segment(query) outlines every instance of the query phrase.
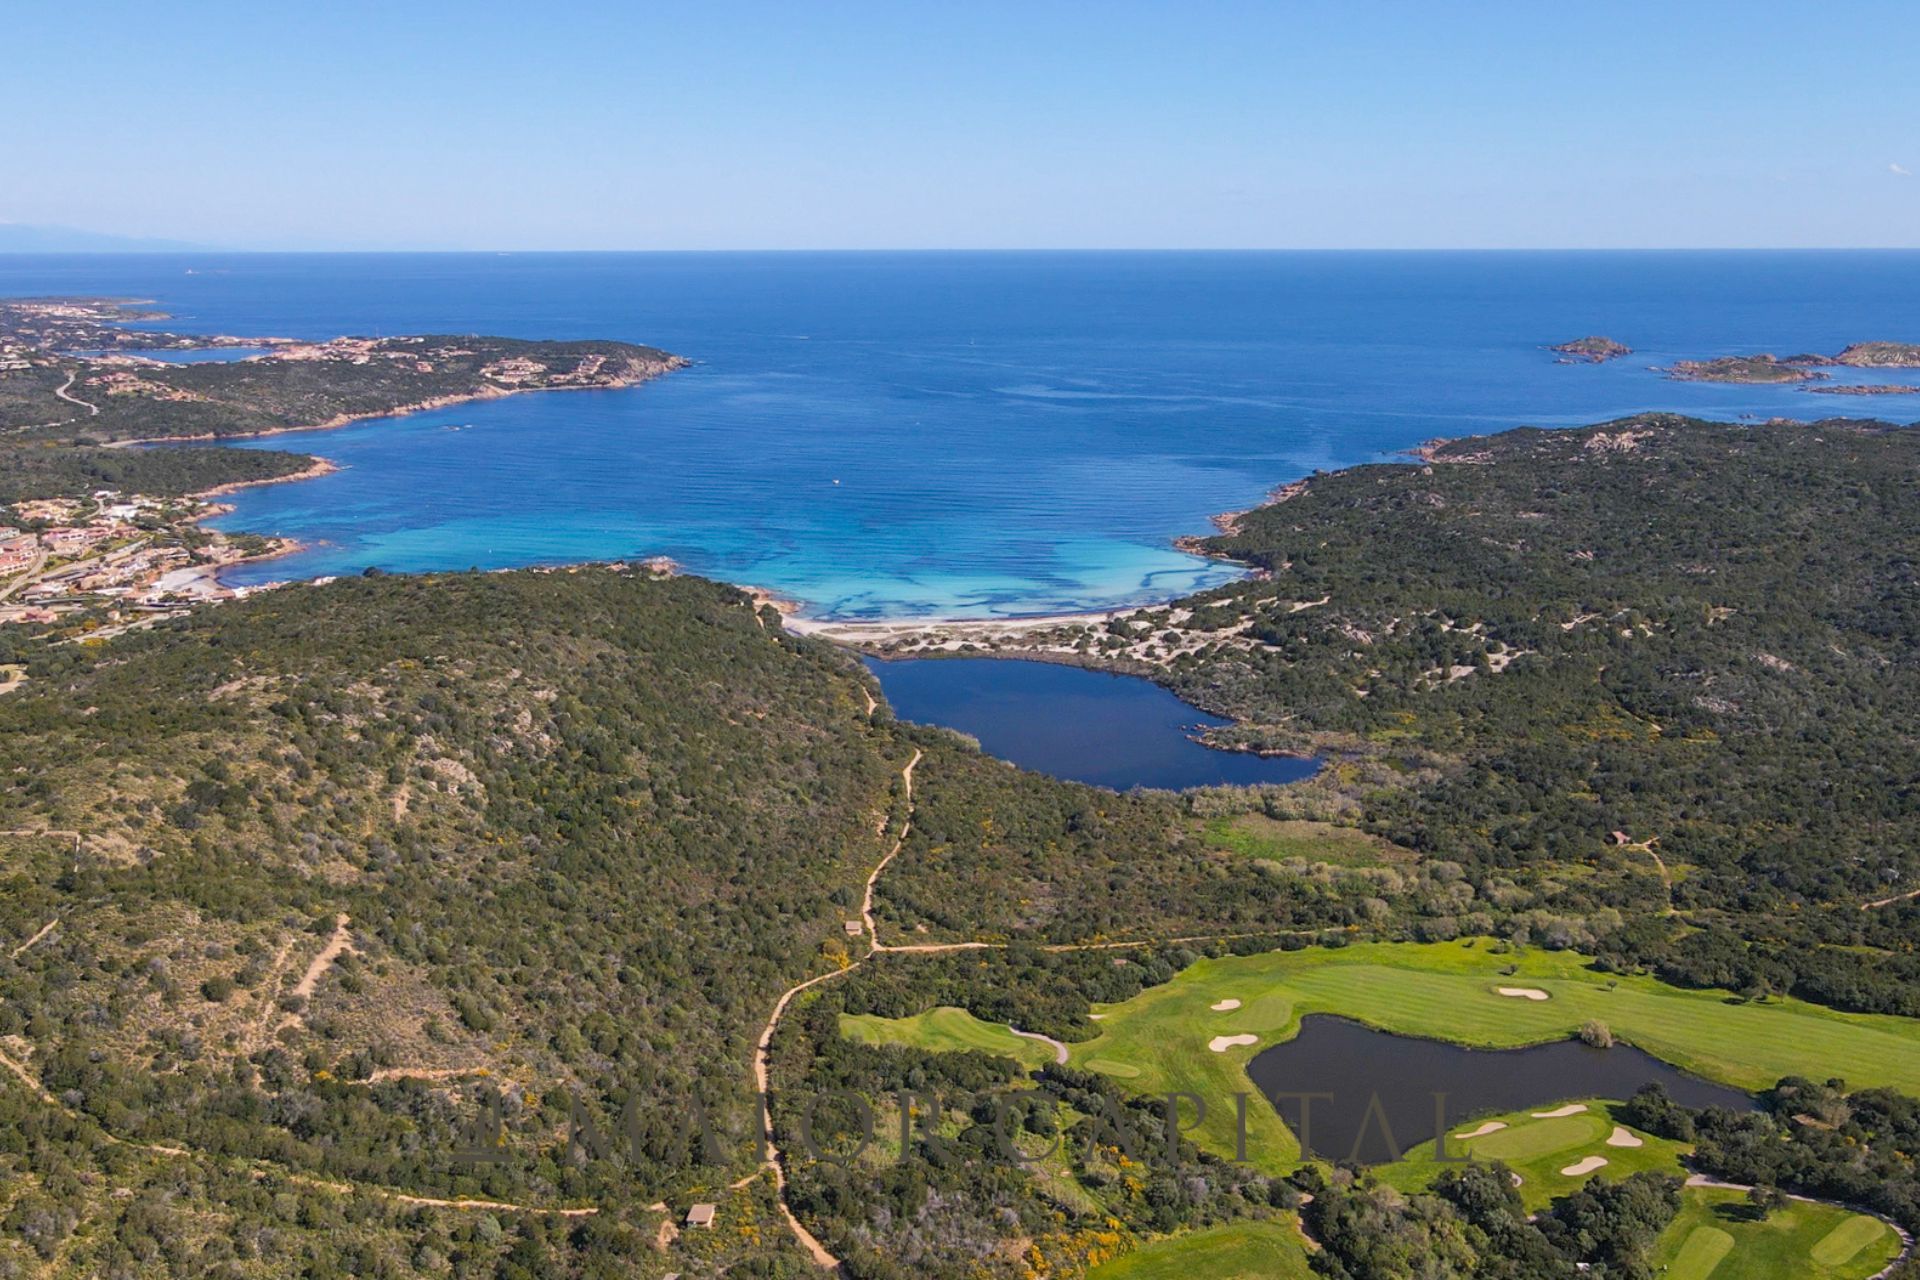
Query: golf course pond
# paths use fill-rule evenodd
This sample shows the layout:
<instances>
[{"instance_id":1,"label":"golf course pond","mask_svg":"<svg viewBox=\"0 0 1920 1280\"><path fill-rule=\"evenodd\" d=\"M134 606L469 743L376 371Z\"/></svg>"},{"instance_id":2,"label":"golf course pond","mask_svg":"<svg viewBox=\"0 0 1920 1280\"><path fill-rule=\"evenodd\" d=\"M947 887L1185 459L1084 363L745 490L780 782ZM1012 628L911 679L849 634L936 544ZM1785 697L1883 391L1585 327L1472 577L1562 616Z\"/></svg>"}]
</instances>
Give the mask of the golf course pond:
<instances>
[{"instance_id":1,"label":"golf course pond","mask_svg":"<svg viewBox=\"0 0 1920 1280\"><path fill-rule=\"evenodd\" d=\"M1052 663L992 658L866 660L900 719L953 729L977 739L986 753L1035 772L1119 790L1141 787L1175 789L1227 784L1287 783L1310 777L1319 767L1315 759L1215 750L1196 740L1200 731L1230 723L1204 714L1146 679Z\"/></svg>"},{"instance_id":2,"label":"golf course pond","mask_svg":"<svg viewBox=\"0 0 1920 1280\"><path fill-rule=\"evenodd\" d=\"M1550 1116L1556 1103L1583 1098L1627 1099L1644 1084L1659 1083L1683 1106L1752 1109L1751 1095L1689 1074L1629 1045L1598 1049L1573 1038L1511 1050L1472 1049L1442 1041L1390 1034L1337 1016L1304 1017L1297 1036L1261 1052L1247 1065L1247 1074L1308 1148L1323 1157L1384 1164L1436 1136L1436 1127L1453 1134L1470 1117L1538 1108Z\"/></svg>"}]
</instances>

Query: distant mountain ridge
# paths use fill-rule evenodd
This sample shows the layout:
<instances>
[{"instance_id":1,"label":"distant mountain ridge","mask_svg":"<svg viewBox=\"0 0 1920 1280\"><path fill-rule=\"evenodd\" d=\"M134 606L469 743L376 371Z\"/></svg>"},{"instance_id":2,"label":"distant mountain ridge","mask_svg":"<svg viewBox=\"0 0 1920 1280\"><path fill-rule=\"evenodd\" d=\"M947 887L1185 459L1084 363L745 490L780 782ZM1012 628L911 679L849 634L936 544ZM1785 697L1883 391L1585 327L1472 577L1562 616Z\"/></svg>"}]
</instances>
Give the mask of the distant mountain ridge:
<instances>
[{"instance_id":1,"label":"distant mountain ridge","mask_svg":"<svg viewBox=\"0 0 1920 1280\"><path fill-rule=\"evenodd\" d=\"M98 252L157 253L207 250L210 246L191 242L121 235L60 226L49 226L0 221L0 253L94 253Z\"/></svg>"}]
</instances>

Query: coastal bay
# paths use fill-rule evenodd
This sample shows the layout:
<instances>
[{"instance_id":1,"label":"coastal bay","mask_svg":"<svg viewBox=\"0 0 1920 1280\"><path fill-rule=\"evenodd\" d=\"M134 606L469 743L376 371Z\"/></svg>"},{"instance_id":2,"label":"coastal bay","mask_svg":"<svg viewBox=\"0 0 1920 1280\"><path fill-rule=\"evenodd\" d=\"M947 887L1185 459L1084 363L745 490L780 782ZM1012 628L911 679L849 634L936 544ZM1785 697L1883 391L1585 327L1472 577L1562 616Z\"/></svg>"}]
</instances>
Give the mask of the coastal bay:
<instances>
[{"instance_id":1,"label":"coastal bay","mask_svg":"<svg viewBox=\"0 0 1920 1280\"><path fill-rule=\"evenodd\" d=\"M920 254L433 256L326 262L291 256L152 264L0 265L0 290L156 297L166 331L325 340L341 333L465 333L653 343L696 364L643 387L554 398L514 396L239 445L320 452L345 468L317 482L241 493L220 527L291 536L309 550L229 577L235 585L360 571L486 568L665 555L692 572L771 589L819 620L996 619L1152 605L1234 579L1240 569L1183 553L1174 539L1204 533L1212 513L1253 507L1273 486L1322 470L1394 456L1426 439L1482 433L1524 423L1566 427L1659 406L1726 420L1810 415L1797 387L1668 382L1650 369L1718 350L1838 351L1865 338L1903 333L1905 299L1920 285L1920 255L1246 254ZM1631 344L1631 357L1568 367L1542 343L1595 331ZM1879 413L1920 417L1920 395L1875 397Z\"/></svg>"}]
</instances>

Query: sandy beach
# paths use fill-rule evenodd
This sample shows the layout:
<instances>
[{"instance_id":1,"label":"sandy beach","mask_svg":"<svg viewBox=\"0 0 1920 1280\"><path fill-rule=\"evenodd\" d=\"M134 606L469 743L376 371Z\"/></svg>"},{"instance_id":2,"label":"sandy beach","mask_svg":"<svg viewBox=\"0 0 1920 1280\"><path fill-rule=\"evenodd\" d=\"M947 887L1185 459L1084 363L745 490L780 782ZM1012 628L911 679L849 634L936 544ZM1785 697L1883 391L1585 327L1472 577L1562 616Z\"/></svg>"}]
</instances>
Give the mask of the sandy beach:
<instances>
[{"instance_id":1,"label":"sandy beach","mask_svg":"<svg viewBox=\"0 0 1920 1280\"><path fill-rule=\"evenodd\" d=\"M852 621L811 618L789 610L796 607L772 597L767 597L782 612L786 629L797 634L816 636L854 646L878 646L905 639L935 635L955 646L966 643L985 644L989 641L1025 640L1063 626L1100 625L1149 605L1117 610L999 618L922 618L870 621Z\"/></svg>"}]
</instances>

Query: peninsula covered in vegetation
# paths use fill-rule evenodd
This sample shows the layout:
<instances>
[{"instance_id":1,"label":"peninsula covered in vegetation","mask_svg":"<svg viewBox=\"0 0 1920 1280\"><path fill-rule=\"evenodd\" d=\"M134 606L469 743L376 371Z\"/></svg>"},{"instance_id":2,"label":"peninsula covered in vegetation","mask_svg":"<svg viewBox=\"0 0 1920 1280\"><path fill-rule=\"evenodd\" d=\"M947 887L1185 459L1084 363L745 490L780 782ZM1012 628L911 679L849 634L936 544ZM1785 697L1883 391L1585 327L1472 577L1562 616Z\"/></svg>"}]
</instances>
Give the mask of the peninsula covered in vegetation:
<instances>
[{"instance_id":1,"label":"peninsula covered in vegetation","mask_svg":"<svg viewBox=\"0 0 1920 1280\"><path fill-rule=\"evenodd\" d=\"M166 318L117 299L0 299L0 622L56 622L90 635L148 623L194 599L226 597L216 571L239 560L285 554L291 542L205 531L199 521L226 509L215 500L236 487L313 477L334 469L323 459L288 451L216 447L218 441L315 428L527 391L616 389L644 382L688 363L654 348L616 342L555 342L469 336L344 337L322 342L192 335L128 326ZM221 358L178 363L156 357L212 353Z\"/></svg>"},{"instance_id":2,"label":"peninsula covered in vegetation","mask_svg":"<svg viewBox=\"0 0 1920 1280\"><path fill-rule=\"evenodd\" d=\"M620 388L682 368L686 360L649 347L609 341L537 341L469 335L342 337L319 343L272 338L201 337L125 327L165 316L121 302L89 299L0 299L0 476L6 476L4 496L73 497L103 485L160 496L287 475L308 468L314 459L291 453L191 449L108 454L105 450L156 440L213 440L337 426L358 420L528 391ZM174 363L147 354L228 350L258 348L247 358Z\"/></svg>"}]
</instances>

